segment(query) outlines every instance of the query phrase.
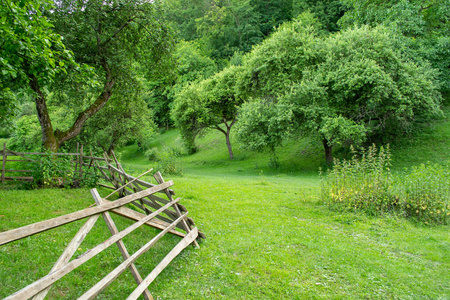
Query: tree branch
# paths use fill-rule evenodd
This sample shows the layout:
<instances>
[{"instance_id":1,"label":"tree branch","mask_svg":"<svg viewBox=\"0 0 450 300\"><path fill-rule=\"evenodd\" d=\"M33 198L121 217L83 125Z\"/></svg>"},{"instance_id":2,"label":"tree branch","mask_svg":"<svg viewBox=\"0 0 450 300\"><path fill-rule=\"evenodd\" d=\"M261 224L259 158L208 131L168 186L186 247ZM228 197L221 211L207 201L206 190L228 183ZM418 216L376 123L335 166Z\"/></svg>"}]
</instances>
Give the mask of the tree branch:
<instances>
[{"instance_id":1,"label":"tree branch","mask_svg":"<svg viewBox=\"0 0 450 300\"><path fill-rule=\"evenodd\" d=\"M112 88L115 82L112 76L111 71L106 61L103 59L101 63L106 73L106 80L103 91L96 100L95 102L90 105L87 109L80 113L75 121L71 127L67 131L62 131L56 130L55 135L58 141L59 146L63 144L66 141L76 136L80 133L83 126L86 120L98 112L107 103L110 98L112 94Z\"/></svg>"}]
</instances>

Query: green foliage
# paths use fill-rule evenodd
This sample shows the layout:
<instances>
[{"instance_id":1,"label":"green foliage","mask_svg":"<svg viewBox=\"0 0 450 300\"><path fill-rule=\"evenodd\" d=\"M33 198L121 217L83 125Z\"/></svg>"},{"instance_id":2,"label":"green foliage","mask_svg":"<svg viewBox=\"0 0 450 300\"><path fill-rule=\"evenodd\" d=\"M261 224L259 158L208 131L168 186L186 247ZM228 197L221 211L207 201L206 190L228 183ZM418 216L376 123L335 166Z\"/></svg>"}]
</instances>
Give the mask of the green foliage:
<instances>
[{"instance_id":1,"label":"green foliage","mask_svg":"<svg viewBox=\"0 0 450 300\"><path fill-rule=\"evenodd\" d=\"M237 84L238 93L247 97L251 96L264 98L275 97L279 94L284 92L295 82L302 78L304 69L315 62L317 53L315 46L319 32L318 28L319 24L316 18L310 13L303 13L295 21L284 24L274 33L262 43L254 47L253 50L244 57L242 72L239 76Z\"/></svg>"},{"instance_id":2,"label":"green foliage","mask_svg":"<svg viewBox=\"0 0 450 300\"><path fill-rule=\"evenodd\" d=\"M281 24L286 21L290 21L292 17L292 0L251 0L250 3L256 8L254 8L260 15L259 24L261 32L267 37L271 33Z\"/></svg>"},{"instance_id":3,"label":"green foliage","mask_svg":"<svg viewBox=\"0 0 450 300\"><path fill-rule=\"evenodd\" d=\"M188 42L180 41L177 45L173 56L177 63L177 67L176 72L160 80L152 81L147 84L148 93L145 99L148 106L152 109L154 121L158 126L167 128L171 127L174 123L170 116L170 112L172 109L175 95L186 85L191 82L207 78L214 74L217 70L217 66L213 60L201 52L196 42Z\"/></svg>"},{"instance_id":4,"label":"green foliage","mask_svg":"<svg viewBox=\"0 0 450 300\"><path fill-rule=\"evenodd\" d=\"M41 141L42 136L41 131L38 120L36 115L24 115L17 119L14 123L14 129L8 142L8 147L17 151L30 151L37 150L41 149L42 142Z\"/></svg>"},{"instance_id":5,"label":"green foliage","mask_svg":"<svg viewBox=\"0 0 450 300\"><path fill-rule=\"evenodd\" d=\"M69 66L78 67L73 60L71 52L66 49L59 34L53 32L53 26L45 16L44 11L53 9L55 2L47 0L26 0L22 1L0 0L0 103L0 123L3 127L5 122L14 116L18 107L16 94L17 90L27 89L30 79L34 78L43 86L53 83L57 75L66 72Z\"/></svg>"},{"instance_id":6,"label":"green foliage","mask_svg":"<svg viewBox=\"0 0 450 300\"><path fill-rule=\"evenodd\" d=\"M154 147L153 148L146 150L144 154L147 159L151 161L157 161L159 159L158 154L158 148Z\"/></svg>"},{"instance_id":7,"label":"green foliage","mask_svg":"<svg viewBox=\"0 0 450 300\"><path fill-rule=\"evenodd\" d=\"M394 135L406 130L410 124L422 119L440 115L441 97L435 71L425 62L415 62L404 53L393 32L381 27L373 29L363 27L344 31L324 40L321 52L324 61L308 73L289 98L289 102L294 104L299 109L300 119L306 123L309 128L320 128L324 137L333 132L326 129L328 118L345 118L347 121L339 121L340 126L346 126L347 132L341 129L328 142L344 142L351 132L359 138L352 141L363 140L361 134L367 137L377 135L384 135L388 132Z\"/></svg>"},{"instance_id":8,"label":"green foliage","mask_svg":"<svg viewBox=\"0 0 450 300\"><path fill-rule=\"evenodd\" d=\"M243 148L250 149L256 151L261 151L268 149L274 153L275 151L275 147L279 145L289 132L287 130L290 126L290 121L292 117L287 110L280 112L280 106L276 106L274 103L268 102L250 102L243 104L239 112L239 120L236 131L237 137Z\"/></svg>"},{"instance_id":9,"label":"green foliage","mask_svg":"<svg viewBox=\"0 0 450 300\"><path fill-rule=\"evenodd\" d=\"M262 41L263 37L262 27L260 15L255 7L250 0L236 0L234 1L210 1L210 5L204 15L196 20L197 33L200 35L199 40L204 46L205 50L209 53L211 57L217 61L231 57L237 51L248 52L252 46Z\"/></svg>"},{"instance_id":10,"label":"green foliage","mask_svg":"<svg viewBox=\"0 0 450 300\"><path fill-rule=\"evenodd\" d=\"M189 153L195 153L195 140L196 136L206 129L215 129L224 133L228 141L231 128L234 124L237 118L238 108L242 103L243 99L235 94L235 85L238 75L241 70L241 66L231 66L209 78L198 82L194 82L184 87L176 96L172 113L173 120L180 129L186 147ZM225 129L222 128L221 125L225 125ZM232 153L230 153L230 158L232 157Z\"/></svg>"},{"instance_id":11,"label":"green foliage","mask_svg":"<svg viewBox=\"0 0 450 300\"><path fill-rule=\"evenodd\" d=\"M103 109L89 120L80 135L79 141L86 146L98 147L107 152L123 146L129 142L136 141L146 149L147 142L155 133L155 126L152 120L152 113L140 96L139 91L127 91L129 92L116 95L111 100Z\"/></svg>"},{"instance_id":12,"label":"green foliage","mask_svg":"<svg viewBox=\"0 0 450 300\"><path fill-rule=\"evenodd\" d=\"M379 152L374 144L366 150L362 149L359 157L356 151L353 151L354 154L352 160L335 160L333 169L328 171L328 175L326 179L322 178L322 200L327 203L330 207L352 211L362 210L370 215L378 215L383 212L390 212L398 210L399 206L398 199L393 195L392 191L393 179L389 168L391 155L388 147L380 147Z\"/></svg>"},{"instance_id":13,"label":"green foliage","mask_svg":"<svg viewBox=\"0 0 450 300\"><path fill-rule=\"evenodd\" d=\"M373 0L347 0L343 1L350 9L347 11L339 22L342 27L346 28L354 26L354 24L366 24L374 26L381 24L392 27L406 37L405 42L416 55L421 56L427 59L432 63L434 67L440 70L440 79L443 83L442 89L446 90L450 89L450 73L449 69L450 63L448 52L449 39L448 34L450 30L450 3L446 1L395 0L381 2Z\"/></svg>"},{"instance_id":14,"label":"green foliage","mask_svg":"<svg viewBox=\"0 0 450 300\"><path fill-rule=\"evenodd\" d=\"M339 0L326 0L322 1L310 0L293 0L292 3L292 14L294 18L305 11L309 11L315 15L323 26L328 32L335 32L339 30L338 22L344 13L347 9L346 5L345 5Z\"/></svg>"},{"instance_id":15,"label":"green foliage","mask_svg":"<svg viewBox=\"0 0 450 300\"><path fill-rule=\"evenodd\" d=\"M75 176L74 168L68 156L56 156L49 152L45 155L40 156L34 165L33 176L35 185L45 187L47 188L52 187L62 187L67 186L72 184Z\"/></svg>"},{"instance_id":16,"label":"green foliage","mask_svg":"<svg viewBox=\"0 0 450 300\"><path fill-rule=\"evenodd\" d=\"M417 167L413 167L403 175L399 176L397 185L400 186L398 193L401 200L404 211L407 216L426 223L436 224L446 224L450 223L450 169L448 161L442 165L434 164L422 164Z\"/></svg>"},{"instance_id":17,"label":"green foliage","mask_svg":"<svg viewBox=\"0 0 450 300\"><path fill-rule=\"evenodd\" d=\"M20 1L2 0L0 7L0 17L1 21L0 26L0 66L0 94L6 92L13 86L19 82L26 85L30 75L38 76L42 83L47 84L53 81L56 74L66 69L66 63L73 63L70 52L66 50L62 42L62 37L51 30L53 26L44 15L44 11L54 8L54 1L44 0L32 0Z\"/></svg>"},{"instance_id":18,"label":"green foliage","mask_svg":"<svg viewBox=\"0 0 450 300\"><path fill-rule=\"evenodd\" d=\"M164 175L183 175L183 165L179 159L180 153L176 149L170 148L166 148L162 151L158 152L157 157L157 161L158 163L156 169Z\"/></svg>"},{"instance_id":19,"label":"green foliage","mask_svg":"<svg viewBox=\"0 0 450 300\"><path fill-rule=\"evenodd\" d=\"M77 165L77 170L75 170L75 164L72 160L74 157L62 155L55 155L49 151L45 154L32 159L36 160L30 164L33 171L32 175L34 180L31 184L30 188L52 188L56 187L60 188L73 187L71 188L87 187L92 188L97 186L99 180L99 176L94 168L89 168L85 166L82 167L83 172L81 177L79 171L81 166Z\"/></svg>"},{"instance_id":20,"label":"green foliage","mask_svg":"<svg viewBox=\"0 0 450 300\"><path fill-rule=\"evenodd\" d=\"M341 210L362 211L370 215L378 215L382 213L395 213L428 224L448 224L450 220L450 174L448 165L422 164L418 167L414 167L409 171L393 176L390 171L390 160L391 156L389 147L385 148L381 147L378 152L374 144L366 150L362 149L359 157L355 151L352 160L336 160L333 169L328 171L328 176L322 179L322 200L331 207Z\"/></svg>"}]
</instances>

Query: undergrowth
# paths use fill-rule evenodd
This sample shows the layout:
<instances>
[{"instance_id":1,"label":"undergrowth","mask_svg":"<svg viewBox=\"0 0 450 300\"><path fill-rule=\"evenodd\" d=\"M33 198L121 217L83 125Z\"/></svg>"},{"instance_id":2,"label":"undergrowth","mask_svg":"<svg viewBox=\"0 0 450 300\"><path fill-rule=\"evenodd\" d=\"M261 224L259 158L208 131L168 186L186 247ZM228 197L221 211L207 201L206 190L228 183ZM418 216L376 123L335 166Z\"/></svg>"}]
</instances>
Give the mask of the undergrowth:
<instances>
[{"instance_id":1,"label":"undergrowth","mask_svg":"<svg viewBox=\"0 0 450 300\"><path fill-rule=\"evenodd\" d=\"M350 160L335 160L334 168L329 171L326 178L321 174L322 184L321 195L323 201L332 208L340 210L357 211L362 211L369 215L378 215L384 213L395 213L428 224L448 224L450 219L450 175L449 168L435 164L423 164L394 177L390 170L391 162L390 146L378 148L374 145L366 149L362 149L359 153L352 148L353 156Z\"/></svg>"}]
</instances>

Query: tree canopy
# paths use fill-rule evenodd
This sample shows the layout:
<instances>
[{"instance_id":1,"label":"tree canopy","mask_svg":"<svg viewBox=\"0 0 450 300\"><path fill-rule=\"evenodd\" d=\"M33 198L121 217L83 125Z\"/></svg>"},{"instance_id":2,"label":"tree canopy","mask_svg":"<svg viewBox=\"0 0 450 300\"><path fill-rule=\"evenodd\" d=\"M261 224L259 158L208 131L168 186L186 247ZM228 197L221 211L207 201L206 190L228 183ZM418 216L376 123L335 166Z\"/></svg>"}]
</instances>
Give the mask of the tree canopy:
<instances>
[{"instance_id":1,"label":"tree canopy","mask_svg":"<svg viewBox=\"0 0 450 300\"><path fill-rule=\"evenodd\" d=\"M16 47L20 50L15 58L8 60L17 63L7 72L2 72L8 76L16 76L19 86L28 83L33 94L41 127L44 147L54 150L58 149L63 143L78 135L84 123L107 103L113 93L131 84L136 73L135 63L139 63L147 76L156 76L171 60L166 58L172 47L170 30L158 21L158 5L149 2L127 1L92 1L86 2L74 1L42 2L36 0L23 2L20 10L6 14L7 23L1 27L8 38L4 44L10 48L5 48L5 53L12 55L11 47ZM56 89L59 95L64 95L64 102L73 108L73 122L67 129L54 129L47 106L48 93ZM17 30L19 23L24 29ZM71 52L76 63L66 64L73 61ZM57 75L59 80L54 80Z\"/></svg>"},{"instance_id":2,"label":"tree canopy","mask_svg":"<svg viewBox=\"0 0 450 300\"><path fill-rule=\"evenodd\" d=\"M238 107L242 104L243 99L237 96L235 90L235 84L241 68L238 66L230 66L212 77L199 82L195 82L187 86L176 95L173 113L173 118L180 129L183 137L187 145L191 152L195 151L195 138L203 129L214 129L222 132L225 136L230 159L233 159L233 153L230 140L230 135L231 129L237 120L238 114Z\"/></svg>"}]
</instances>

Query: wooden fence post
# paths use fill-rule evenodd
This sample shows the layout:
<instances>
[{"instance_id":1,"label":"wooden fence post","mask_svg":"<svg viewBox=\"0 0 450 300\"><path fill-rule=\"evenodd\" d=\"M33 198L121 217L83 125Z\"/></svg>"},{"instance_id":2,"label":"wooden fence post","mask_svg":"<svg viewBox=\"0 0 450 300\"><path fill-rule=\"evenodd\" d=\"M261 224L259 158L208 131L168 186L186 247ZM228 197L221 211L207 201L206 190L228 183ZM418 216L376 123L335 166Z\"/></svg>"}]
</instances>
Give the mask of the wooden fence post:
<instances>
[{"instance_id":1,"label":"wooden fence post","mask_svg":"<svg viewBox=\"0 0 450 300\"><path fill-rule=\"evenodd\" d=\"M5 170L6 162L7 158L6 143L4 143L3 152L2 161L2 165L1 182L3 186L5 179Z\"/></svg>"},{"instance_id":2,"label":"wooden fence post","mask_svg":"<svg viewBox=\"0 0 450 300\"><path fill-rule=\"evenodd\" d=\"M76 176L78 168L78 156L79 155L75 156L74 160L75 164L74 169L74 176ZM77 141L77 144L76 153L79 154L79 144Z\"/></svg>"},{"instance_id":3,"label":"wooden fence post","mask_svg":"<svg viewBox=\"0 0 450 300\"><path fill-rule=\"evenodd\" d=\"M82 170L83 164L83 145L81 145L79 160L80 160L79 170L80 174L80 181L83 177L83 168Z\"/></svg>"}]
</instances>

